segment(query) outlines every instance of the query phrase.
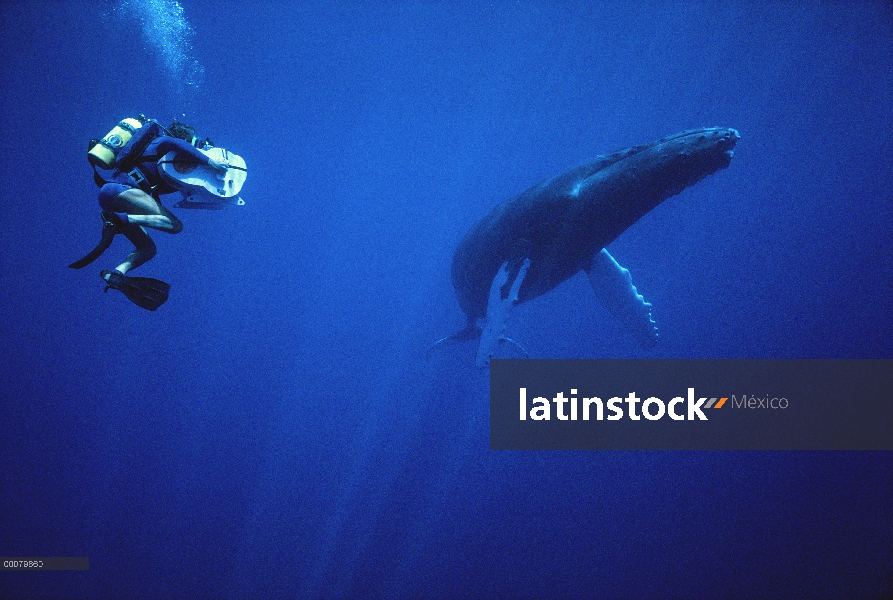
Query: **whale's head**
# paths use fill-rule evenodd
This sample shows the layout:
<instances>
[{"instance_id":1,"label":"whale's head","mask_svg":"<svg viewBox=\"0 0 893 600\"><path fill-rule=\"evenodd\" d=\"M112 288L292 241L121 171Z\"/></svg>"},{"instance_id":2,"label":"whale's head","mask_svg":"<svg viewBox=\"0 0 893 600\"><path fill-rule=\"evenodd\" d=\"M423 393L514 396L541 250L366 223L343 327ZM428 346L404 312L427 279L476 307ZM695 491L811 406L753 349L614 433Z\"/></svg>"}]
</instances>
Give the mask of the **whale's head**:
<instances>
[{"instance_id":1,"label":"whale's head","mask_svg":"<svg viewBox=\"0 0 893 600\"><path fill-rule=\"evenodd\" d=\"M712 127L685 131L661 139L652 143L634 148L622 159L612 164L604 173L606 180L616 175L615 181L620 182L614 187L627 193L614 196L618 205L614 210L624 214L622 229L615 231L616 235L665 200L700 181L705 177L729 166L733 156L733 150L740 136L736 129Z\"/></svg>"},{"instance_id":2,"label":"whale's head","mask_svg":"<svg viewBox=\"0 0 893 600\"><path fill-rule=\"evenodd\" d=\"M692 185L707 176L730 165L733 155L733 150L740 136L736 129L715 127L685 131L655 142L654 150L665 167L669 167L675 176L681 179L677 182L681 189Z\"/></svg>"},{"instance_id":3,"label":"whale's head","mask_svg":"<svg viewBox=\"0 0 893 600\"><path fill-rule=\"evenodd\" d=\"M697 159L709 165L715 165L715 170L728 167L733 156L733 150L740 136L737 130L730 128L704 128L706 129L694 130L681 135L685 142L690 154Z\"/></svg>"}]
</instances>

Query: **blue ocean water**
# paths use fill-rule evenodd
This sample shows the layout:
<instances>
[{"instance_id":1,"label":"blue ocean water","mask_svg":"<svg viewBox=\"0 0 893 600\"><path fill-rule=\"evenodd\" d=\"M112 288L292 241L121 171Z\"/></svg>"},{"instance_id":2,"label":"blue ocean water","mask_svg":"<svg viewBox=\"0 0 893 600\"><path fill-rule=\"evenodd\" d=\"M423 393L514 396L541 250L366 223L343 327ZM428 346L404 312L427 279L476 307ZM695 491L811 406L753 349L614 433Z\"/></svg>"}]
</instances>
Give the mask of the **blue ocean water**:
<instances>
[{"instance_id":1,"label":"blue ocean water","mask_svg":"<svg viewBox=\"0 0 893 600\"><path fill-rule=\"evenodd\" d=\"M891 598L893 588L893 455L867 452L495 452L488 450L488 375L475 369L473 344L452 345L425 362L426 346L465 325L448 277L452 253L465 231L495 204L586 159L690 128L728 125L742 133L731 165L652 211L609 247L653 308L662 336L655 350L644 352L596 301L583 275L516 309L511 334L536 358L893 358L893 13L887 2L320 2L121 1L0 3L0 291L0 450L0 556L90 556L90 571L0 574L0 597L35 598ZM246 206L224 211L179 211L186 228L177 236L153 232L159 255L135 273L171 282L171 299L156 313L143 312L114 291L103 295L99 269L115 267L131 248L122 240L82 272L65 268L95 245L100 230L95 187L86 158L87 141L140 111L166 124L177 117L247 160Z\"/></svg>"}]
</instances>

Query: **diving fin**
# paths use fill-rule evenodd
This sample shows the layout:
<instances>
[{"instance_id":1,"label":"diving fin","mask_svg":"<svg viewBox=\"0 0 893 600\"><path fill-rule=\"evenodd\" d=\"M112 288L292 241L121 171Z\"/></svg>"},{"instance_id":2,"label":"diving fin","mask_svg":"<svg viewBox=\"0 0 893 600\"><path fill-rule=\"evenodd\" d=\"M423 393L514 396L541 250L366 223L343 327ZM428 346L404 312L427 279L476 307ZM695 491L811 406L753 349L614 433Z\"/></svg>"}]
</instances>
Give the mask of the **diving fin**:
<instances>
[{"instance_id":1,"label":"diving fin","mask_svg":"<svg viewBox=\"0 0 893 600\"><path fill-rule=\"evenodd\" d=\"M106 293L110 288L120 291L135 304L147 310L154 311L167 301L170 285L157 279L140 277L128 277L117 271L106 271L101 271L101 275L107 284Z\"/></svg>"},{"instance_id":2,"label":"diving fin","mask_svg":"<svg viewBox=\"0 0 893 600\"><path fill-rule=\"evenodd\" d=\"M108 249L117 233L120 233L119 225L121 224L120 218L114 213L109 211L102 211L103 226L101 234L101 240L92 251L82 258L70 264L68 268L80 269L92 263Z\"/></svg>"}]
</instances>

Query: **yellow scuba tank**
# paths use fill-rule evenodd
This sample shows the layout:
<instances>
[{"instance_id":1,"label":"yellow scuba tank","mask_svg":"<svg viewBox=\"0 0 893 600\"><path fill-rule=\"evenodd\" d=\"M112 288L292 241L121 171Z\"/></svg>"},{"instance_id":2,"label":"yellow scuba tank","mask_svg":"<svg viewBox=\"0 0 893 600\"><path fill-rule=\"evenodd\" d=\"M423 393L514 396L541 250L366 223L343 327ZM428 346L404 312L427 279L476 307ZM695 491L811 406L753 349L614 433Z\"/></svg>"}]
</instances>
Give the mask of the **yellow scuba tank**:
<instances>
[{"instance_id":1,"label":"yellow scuba tank","mask_svg":"<svg viewBox=\"0 0 893 600\"><path fill-rule=\"evenodd\" d=\"M117 153L132 137L136 130L142 127L142 123L138 119L126 118L119 122L102 140L98 140L93 144L88 153L88 160L95 166L105 169L110 169L115 166Z\"/></svg>"}]
</instances>

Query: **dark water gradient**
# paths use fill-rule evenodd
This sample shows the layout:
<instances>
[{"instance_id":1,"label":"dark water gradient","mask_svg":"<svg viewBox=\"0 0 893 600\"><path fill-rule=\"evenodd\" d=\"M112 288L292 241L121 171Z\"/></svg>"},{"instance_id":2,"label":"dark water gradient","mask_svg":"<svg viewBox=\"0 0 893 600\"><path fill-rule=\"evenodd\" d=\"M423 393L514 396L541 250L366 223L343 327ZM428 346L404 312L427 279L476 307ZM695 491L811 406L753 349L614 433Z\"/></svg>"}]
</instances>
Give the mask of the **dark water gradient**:
<instances>
[{"instance_id":1,"label":"dark water gradient","mask_svg":"<svg viewBox=\"0 0 893 600\"><path fill-rule=\"evenodd\" d=\"M515 311L511 334L536 357L817 358L893 357L893 16L887 3L479 2L382 3L182 2L194 30L194 58L206 71L197 97L168 79L137 27L102 17L107 6L84 2L0 3L0 387L0 555L90 556L89 572L0 573L0 596L19 598L366 598L889 598L893 591L893 464L890 453L489 452L487 375L473 368L474 347L454 346L424 363L425 346L464 325L448 279L452 251L467 228L497 202L587 158L695 126L735 126L742 134L731 166L657 208L609 247L654 307L662 341L648 355L609 317L580 276ZM141 311L116 294L102 294L98 271L115 265L128 251L122 241L82 273L64 268L90 248L99 232L95 191L85 158L86 142L137 111L168 121L178 116L246 159L250 170L241 210L182 213L186 229L180 236L155 235L160 255L137 273L171 282L171 299L156 315Z\"/></svg>"}]
</instances>

